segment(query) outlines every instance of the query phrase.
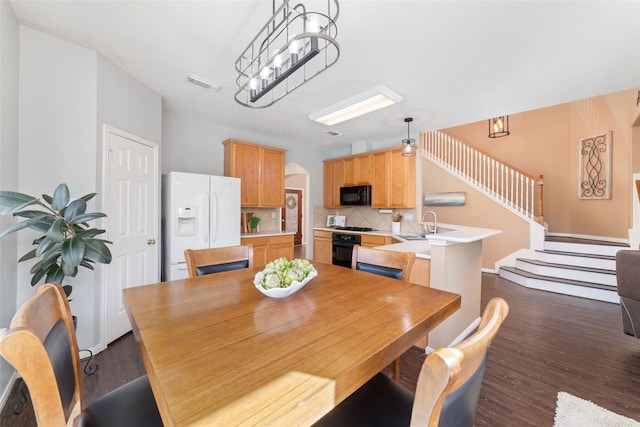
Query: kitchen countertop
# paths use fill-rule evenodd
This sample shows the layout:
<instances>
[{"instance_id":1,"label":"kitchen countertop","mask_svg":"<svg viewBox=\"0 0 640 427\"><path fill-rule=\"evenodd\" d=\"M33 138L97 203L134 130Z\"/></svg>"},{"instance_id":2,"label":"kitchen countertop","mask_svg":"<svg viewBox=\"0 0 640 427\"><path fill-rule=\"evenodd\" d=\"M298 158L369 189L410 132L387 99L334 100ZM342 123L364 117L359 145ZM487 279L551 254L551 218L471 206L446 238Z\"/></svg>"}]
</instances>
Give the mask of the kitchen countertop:
<instances>
[{"instance_id":1,"label":"kitchen countertop","mask_svg":"<svg viewBox=\"0 0 640 427\"><path fill-rule=\"evenodd\" d=\"M287 235L294 235L295 233L296 232L288 231L261 231L263 232L253 233L243 233L241 234L241 238L263 237L269 237Z\"/></svg>"},{"instance_id":2,"label":"kitchen countertop","mask_svg":"<svg viewBox=\"0 0 640 427\"><path fill-rule=\"evenodd\" d=\"M439 227L452 229L452 231L427 235L425 240L407 240L400 236L415 233L400 233L400 235L394 234L389 231L379 230L369 231L365 232L361 231L351 231L343 230L327 227L317 227L313 230L319 230L344 233L349 234L365 234L389 236L401 242L377 247L381 249L394 251L413 252L420 258L431 259L431 245L448 245L462 243L469 243L484 239L501 233L501 230L489 229L450 224L442 223L438 223Z\"/></svg>"}]
</instances>

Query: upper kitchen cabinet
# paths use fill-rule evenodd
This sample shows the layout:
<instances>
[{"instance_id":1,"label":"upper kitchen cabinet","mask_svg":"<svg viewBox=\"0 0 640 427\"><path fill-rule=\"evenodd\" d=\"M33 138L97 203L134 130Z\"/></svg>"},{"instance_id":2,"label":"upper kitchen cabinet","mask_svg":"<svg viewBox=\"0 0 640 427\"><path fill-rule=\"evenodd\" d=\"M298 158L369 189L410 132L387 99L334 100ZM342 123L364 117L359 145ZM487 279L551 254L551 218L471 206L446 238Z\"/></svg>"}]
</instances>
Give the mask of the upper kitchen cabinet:
<instances>
[{"instance_id":1,"label":"upper kitchen cabinet","mask_svg":"<svg viewBox=\"0 0 640 427\"><path fill-rule=\"evenodd\" d=\"M371 154L362 154L364 155L350 156L350 157L324 161L324 208L336 208L340 207L340 202L339 191L341 186L349 186L370 184L371 162Z\"/></svg>"},{"instance_id":2,"label":"upper kitchen cabinet","mask_svg":"<svg viewBox=\"0 0 640 427\"><path fill-rule=\"evenodd\" d=\"M230 139L224 141L224 175L241 178L241 207L283 207L285 199L285 150Z\"/></svg>"},{"instance_id":3,"label":"upper kitchen cabinet","mask_svg":"<svg viewBox=\"0 0 640 427\"><path fill-rule=\"evenodd\" d=\"M402 156L402 147L395 149L373 152L371 162L372 166L371 170L372 182L372 207L377 208L414 208L416 205L416 174L415 170L416 166L416 158Z\"/></svg>"}]
</instances>

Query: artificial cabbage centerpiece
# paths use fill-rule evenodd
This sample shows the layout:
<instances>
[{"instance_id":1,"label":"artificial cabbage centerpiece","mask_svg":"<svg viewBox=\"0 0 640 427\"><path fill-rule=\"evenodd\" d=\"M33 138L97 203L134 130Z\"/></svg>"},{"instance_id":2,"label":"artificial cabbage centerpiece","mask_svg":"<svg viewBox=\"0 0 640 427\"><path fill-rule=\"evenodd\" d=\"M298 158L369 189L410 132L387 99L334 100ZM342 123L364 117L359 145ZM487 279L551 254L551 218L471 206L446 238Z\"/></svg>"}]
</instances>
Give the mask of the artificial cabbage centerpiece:
<instances>
[{"instance_id":1,"label":"artificial cabbage centerpiece","mask_svg":"<svg viewBox=\"0 0 640 427\"><path fill-rule=\"evenodd\" d=\"M305 259L294 259L290 261L283 257L270 262L265 266L264 273L261 284L264 289L285 288L289 287L294 281L301 282L310 274L313 269L312 263Z\"/></svg>"}]
</instances>

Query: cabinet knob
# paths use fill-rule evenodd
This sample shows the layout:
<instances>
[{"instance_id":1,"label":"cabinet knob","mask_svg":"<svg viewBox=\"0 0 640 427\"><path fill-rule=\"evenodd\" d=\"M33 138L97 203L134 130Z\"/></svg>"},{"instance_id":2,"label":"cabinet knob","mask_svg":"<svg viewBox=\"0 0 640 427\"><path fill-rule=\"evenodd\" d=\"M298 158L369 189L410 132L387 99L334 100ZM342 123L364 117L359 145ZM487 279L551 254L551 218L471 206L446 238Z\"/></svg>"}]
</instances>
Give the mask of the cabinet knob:
<instances>
[{"instance_id":1,"label":"cabinet knob","mask_svg":"<svg viewBox=\"0 0 640 427\"><path fill-rule=\"evenodd\" d=\"M155 239L148 239L147 244L150 245L154 245L156 243Z\"/></svg>"}]
</instances>

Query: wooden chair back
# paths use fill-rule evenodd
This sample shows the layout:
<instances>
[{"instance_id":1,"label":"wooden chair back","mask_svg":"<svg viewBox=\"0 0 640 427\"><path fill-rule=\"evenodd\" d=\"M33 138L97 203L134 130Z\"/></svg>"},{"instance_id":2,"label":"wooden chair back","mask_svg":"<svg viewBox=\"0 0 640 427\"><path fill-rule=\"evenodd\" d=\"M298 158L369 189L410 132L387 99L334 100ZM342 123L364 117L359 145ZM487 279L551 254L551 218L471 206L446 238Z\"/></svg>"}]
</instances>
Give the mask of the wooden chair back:
<instances>
[{"instance_id":1,"label":"wooden chair back","mask_svg":"<svg viewBox=\"0 0 640 427\"><path fill-rule=\"evenodd\" d=\"M188 270L189 277L192 278L208 274L244 268L253 268L253 248L251 244L236 246L195 250L188 249L184 252Z\"/></svg>"},{"instance_id":2,"label":"wooden chair back","mask_svg":"<svg viewBox=\"0 0 640 427\"><path fill-rule=\"evenodd\" d=\"M354 244L352 258L352 268L402 280L408 282L415 259L415 254L411 252L402 252L382 250L364 247Z\"/></svg>"},{"instance_id":3,"label":"wooden chair back","mask_svg":"<svg viewBox=\"0 0 640 427\"><path fill-rule=\"evenodd\" d=\"M29 299L15 314L8 330L0 334L0 353L21 375L29 390L38 425L58 427L72 425L82 408L83 387L77 341L69 304L61 286L56 283L49 283L40 286L37 290L36 295Z\"/></svg>"},{"instance_id":4,"label":"wooden chair back","mask_svg":"<svg viewBox=\"0 0 640 427\"><path fill-rule=\"evenodd\" d=\"M509 310L508 304L502 298L493 298L487 305L476 333L455 346L436 350L425 359L418 378L410 426L429 426L448 425L469 426L473 425L488 350Z\"/></svg>"}]
</instances>

